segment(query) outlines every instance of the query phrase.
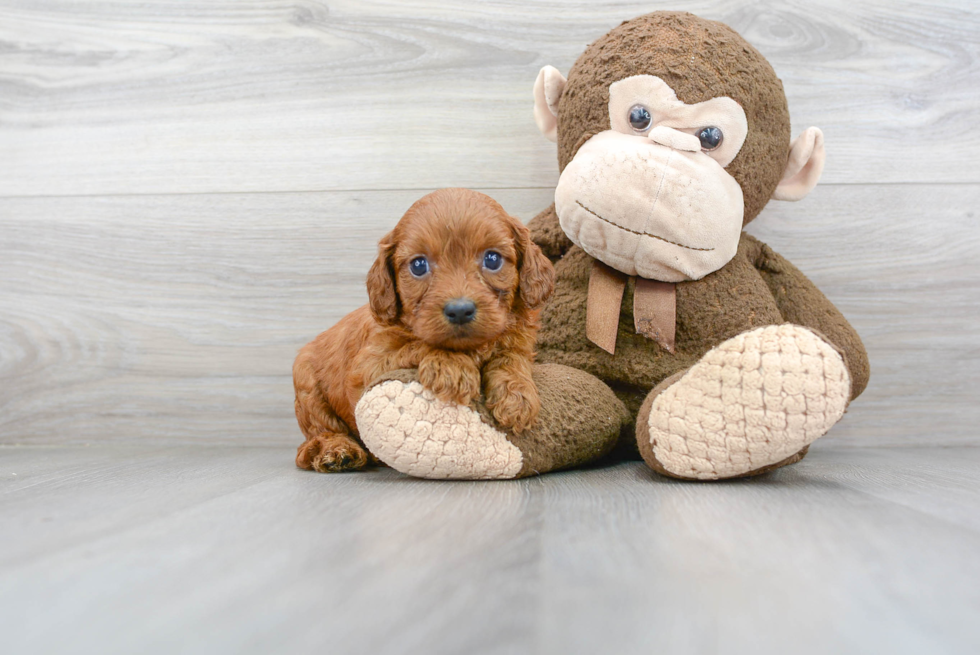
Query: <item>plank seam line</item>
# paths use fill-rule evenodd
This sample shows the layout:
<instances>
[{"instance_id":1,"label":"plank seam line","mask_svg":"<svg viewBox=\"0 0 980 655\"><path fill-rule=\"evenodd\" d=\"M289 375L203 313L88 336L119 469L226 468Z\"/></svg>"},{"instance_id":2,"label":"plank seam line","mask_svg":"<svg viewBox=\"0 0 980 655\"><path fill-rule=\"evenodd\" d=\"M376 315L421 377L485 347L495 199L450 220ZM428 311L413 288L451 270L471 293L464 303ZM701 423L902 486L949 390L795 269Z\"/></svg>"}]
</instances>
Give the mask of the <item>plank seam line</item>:
<instances>
[{"instance_id":1,"label":"plank seam line","mask_svg":"<svg viewBox=\"0 0 980 655\"><path fill-rule=\"evenodd\" d=\"M322 189L235 191L156 192L138 193L95 193L73 194L16 194L8 195L0 193L0 200L75 198L144 197L183 196L250 195L287 195L361 193L428 192L441 187L387 188ZM885 187L889 186L918 187L980 186L980 181L974 182L909 182L821 183L819 187ZM473 186L468 188L480 191L525 191L552 190L555 186L497 187Z\"/></svg>"}]
</instances>

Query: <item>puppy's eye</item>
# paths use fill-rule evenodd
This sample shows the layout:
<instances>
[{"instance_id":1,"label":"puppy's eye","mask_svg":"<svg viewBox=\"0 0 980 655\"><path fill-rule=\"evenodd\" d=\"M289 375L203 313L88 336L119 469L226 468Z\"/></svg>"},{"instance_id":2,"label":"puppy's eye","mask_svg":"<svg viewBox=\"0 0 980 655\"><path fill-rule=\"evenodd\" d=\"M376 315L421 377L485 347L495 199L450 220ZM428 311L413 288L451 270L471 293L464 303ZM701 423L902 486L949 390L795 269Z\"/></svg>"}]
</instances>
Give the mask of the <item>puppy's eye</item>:
<instances>
[{"instance_id":1,"label":"puppy's eye","mask_svg":"<svg viewBox=\"0 0 980 655\"><path fill-rule=\"evenodd\" d=\"M429 267L427 259L423 256L419 256L410 261L409 267L411 274L416 277L421 277L428 273Z\"/></svg>"},{"instance_id":2,"label":"puppy's eye","mask_svg":"<svg viewBox=\"0 0 980 655\"><path fill-rule=\"evenodd\" d=\"M496 271L500 269L504 261L502 255L495 251L490 250L485 253L483 263L485 268L491 271Z\"/></svg>"},{"instance_id":3,"label":"puppy's eye","mask_svg":"<svg viewBox=\"0 0 980 655\"><path fill-rule=\"evenodd\" d=\"M718 127L710 126L700 130L697 135L701 143L702 149L706 151L711 151L717 149L721 144L723 140L723 133Z\"/></svg>"},{"instance_id":4,"label":"puppy's eye","mask_svg":"<svg viewBox=\"0 0 980 655\"><path fill-rule=\"evenodd\" d=\"M648 109L641 105L634 105L629 111L628 120L631 127L638 132L646 131L650 126L652 122L652 117Z\"/></svg>"}]
</instances>

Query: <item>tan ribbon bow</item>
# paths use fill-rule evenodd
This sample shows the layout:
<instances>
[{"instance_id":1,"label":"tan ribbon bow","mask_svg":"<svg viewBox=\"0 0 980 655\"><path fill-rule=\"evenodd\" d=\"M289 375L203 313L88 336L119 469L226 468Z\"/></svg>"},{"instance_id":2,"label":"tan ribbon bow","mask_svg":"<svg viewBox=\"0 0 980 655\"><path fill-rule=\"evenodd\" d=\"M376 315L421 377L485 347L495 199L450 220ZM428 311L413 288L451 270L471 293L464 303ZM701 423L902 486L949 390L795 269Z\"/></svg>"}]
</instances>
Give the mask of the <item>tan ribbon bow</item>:
<instances>
[{"instance_id":1,"label":"tan ribbon bow","mask_svg":"<svg viewBox=\"0 0 980 655\"><path fill-rule=\"evenodd\" d=\"M586 335L588 339L607 352L614 354L622 301L628 276L594 259L589 282L587 306ZM635 281L634 302L634 327L636 332L655 341L669 352L674 353L676 318L676 284L636 277Z\"/></svg>"}]
</instances>

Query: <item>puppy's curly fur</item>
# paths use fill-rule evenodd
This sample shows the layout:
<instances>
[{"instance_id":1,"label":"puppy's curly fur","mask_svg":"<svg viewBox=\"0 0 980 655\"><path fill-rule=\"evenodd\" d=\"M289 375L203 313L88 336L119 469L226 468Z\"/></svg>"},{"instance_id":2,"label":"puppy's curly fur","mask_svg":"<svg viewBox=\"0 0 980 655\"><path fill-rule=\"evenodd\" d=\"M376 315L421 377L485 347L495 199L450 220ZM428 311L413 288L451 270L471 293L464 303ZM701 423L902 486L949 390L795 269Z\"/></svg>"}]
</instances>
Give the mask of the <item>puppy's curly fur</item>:
<instances>
[{"instance_id":1,"label":"puppy's curly fur","mask_svg":"<svg viewBox=\"0 0 980 655\"><path fill-rule=\"evenodd\" d=\"M418 368L420 382L442 400L467 404L484 394L487 406L500 425L519 434L533 424L539 411L539 396L530 376L540 308L554 290L554 267L531 240L528 229L488 196L466 189L442 189L418 200L379 245L379 254L367 277L369 304L352 312L301 350L293 366L296 417L307 440L298 449L296 463L300 468L326 472L359 469L375 461L359 438L353 410L366 385L387 372L403 368ZM451 322L444 311L448 302L472 300L476 314L467 322ZM500 253L503 263L495 272L484 264L487 252ZM411 270L411 261L425 257L429 269L421 276Z\"/></svg>"}]
</instances>

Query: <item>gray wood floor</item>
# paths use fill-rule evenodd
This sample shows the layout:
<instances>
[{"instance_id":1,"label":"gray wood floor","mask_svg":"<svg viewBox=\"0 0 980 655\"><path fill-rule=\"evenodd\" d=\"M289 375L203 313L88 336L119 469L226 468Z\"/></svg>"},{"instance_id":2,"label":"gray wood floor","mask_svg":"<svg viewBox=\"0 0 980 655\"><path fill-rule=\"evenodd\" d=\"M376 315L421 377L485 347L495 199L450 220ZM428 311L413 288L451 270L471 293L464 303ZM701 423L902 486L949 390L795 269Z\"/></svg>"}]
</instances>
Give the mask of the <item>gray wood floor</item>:
<instances>
[{"instance_id":1,"label":"gray wood floor","mask_svg":"<svg viewBox=\"0 0 980 655\"><path fill-rule=\"evenodd\" d=\"M449 653L980 652L980 228L980 10L975 1L722 0L662 1L467 0L137 1L0 0L0 650L4 653ZM508 483L428 483L385 471L339 476L304 474L290 463L300 437L292 413L290 366L298 347L366 300L363 281L378 239L414 200L435 187L466 186L484 190L524 220L550 204L558 174L554 146L538 135L531 114L531 86L541 65L567 70L589 42L625 19L660 8L685 9L732 24L767 56L785 84L795 132L817 124L826 134L828 160L822 184L801 204L772 203L749 229L799 265L849 317L867 344L873 372L869 389L801 464L754 480L710 485L671 482L632 462Z\"/></svg>"},{"instance_id":2,"label":"gray wood floor","mask_svg":"<svg viewBox=\"0 0 980 655\"><path fill-rule=\"evenodd\" d=\"M976 482L980 448L837 449L818 443L804 462L755 480L696 485L659 478L638 462L510 482L454 483L413 480L389 470L325 476L289 469L289 449L262 447L23 447L0 450L0 629L4 653L652 653L976 653L980 647L980 490Z\"/></svg>"}]
</instances>

